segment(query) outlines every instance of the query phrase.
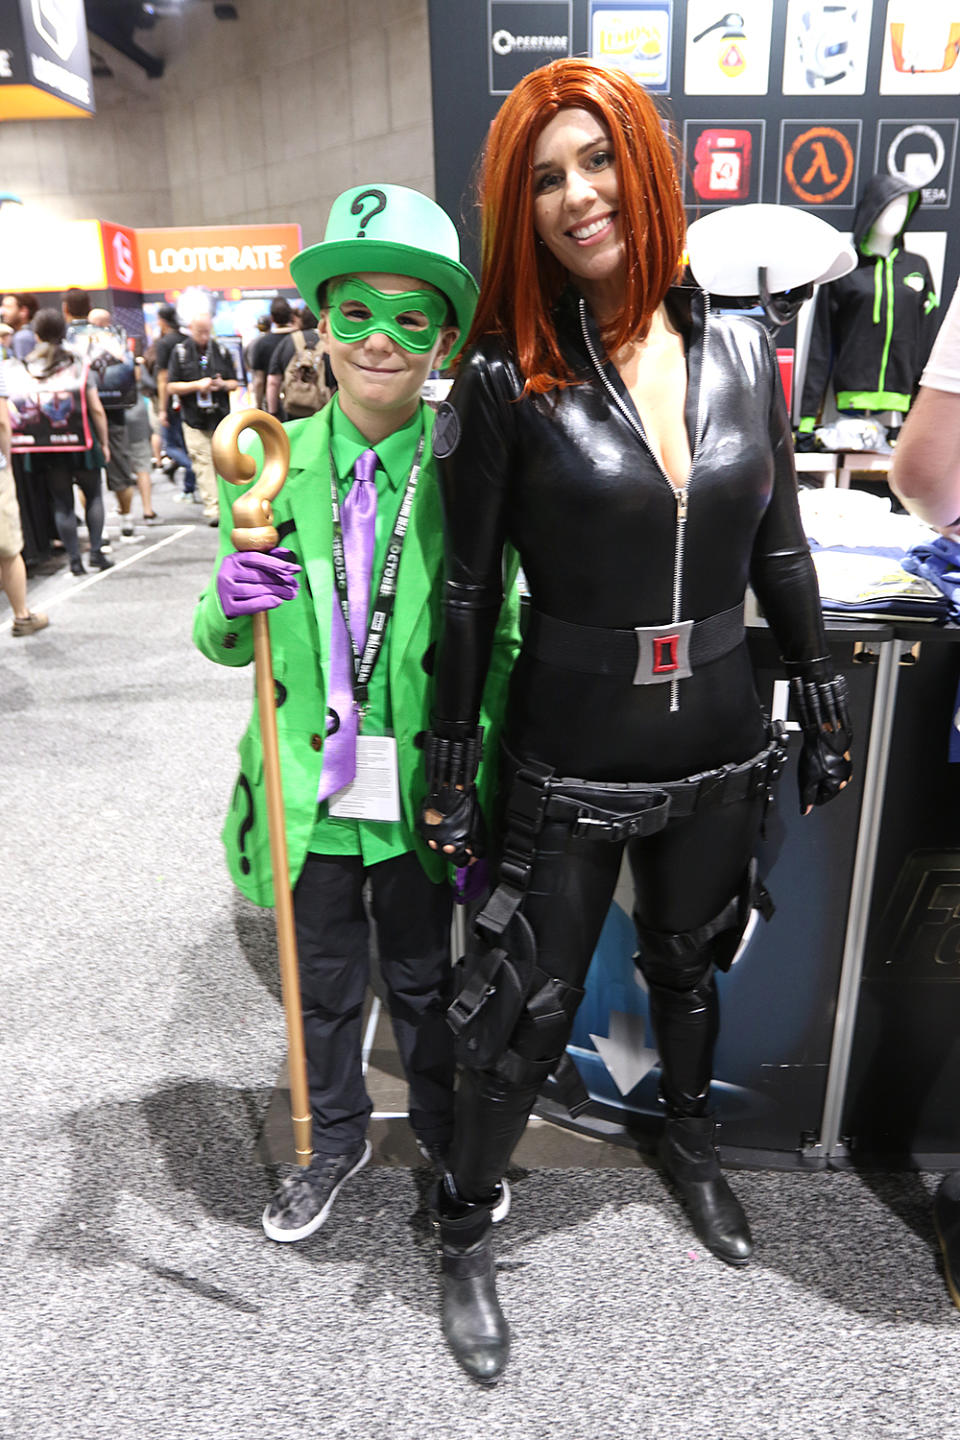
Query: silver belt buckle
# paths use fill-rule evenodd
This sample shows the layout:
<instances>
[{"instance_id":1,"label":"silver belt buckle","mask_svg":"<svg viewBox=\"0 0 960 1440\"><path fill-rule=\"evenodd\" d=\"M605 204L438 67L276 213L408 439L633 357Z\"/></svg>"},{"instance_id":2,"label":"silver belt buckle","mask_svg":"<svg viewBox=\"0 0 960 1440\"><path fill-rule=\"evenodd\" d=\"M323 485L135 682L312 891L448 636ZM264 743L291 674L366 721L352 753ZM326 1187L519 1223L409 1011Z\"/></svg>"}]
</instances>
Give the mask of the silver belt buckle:
<instances>
[{"instance_id":1,"label":"silver belt buckle","mask_svg":"<svg viewBox=\"0 0 960 1440\"><path fill-rule=\"evenodd\" d=\"M690 639L694 621L688 620L667 625L634 628L638 644L638 662L633 681L635 685L657 684L690 677L692 673L689 659Z\"/></svg>"}]
</instances>

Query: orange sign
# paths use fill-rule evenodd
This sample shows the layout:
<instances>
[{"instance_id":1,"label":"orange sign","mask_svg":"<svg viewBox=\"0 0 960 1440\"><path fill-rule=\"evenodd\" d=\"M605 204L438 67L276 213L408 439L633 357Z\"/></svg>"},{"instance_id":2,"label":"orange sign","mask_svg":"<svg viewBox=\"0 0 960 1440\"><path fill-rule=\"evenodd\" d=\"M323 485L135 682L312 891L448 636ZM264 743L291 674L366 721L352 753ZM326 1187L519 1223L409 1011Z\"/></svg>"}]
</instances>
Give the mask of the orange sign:
<instances>
[{"instance_id":1,"label":"orange sign","mask_svg":"<svg viewBox=\"0 0 960 1440\"><path fill-rule=\"evenodd\" d=\"M46 293L59 291L71 284L90 291L104 288L106 281L99 223L94 220L63 220L34 214L31 205L15 206L9 205L0 212L0 254L3 258L3 282L8 292L19 291Z\"/></svg>"},{"instance_id":2,"label":"orange sign","mask_svg":"<svg viewBox=\"0 0 960 1440\"><path fill-rule=\"evenodd\" d=\"M226 226L195 228L178 227L136 231L136 262L143 293L154 293L200 285L220 291L231 287L251 289L293 288L289 267L290 259L302 248L299 224Z\"/></svg>"}]
</instances>

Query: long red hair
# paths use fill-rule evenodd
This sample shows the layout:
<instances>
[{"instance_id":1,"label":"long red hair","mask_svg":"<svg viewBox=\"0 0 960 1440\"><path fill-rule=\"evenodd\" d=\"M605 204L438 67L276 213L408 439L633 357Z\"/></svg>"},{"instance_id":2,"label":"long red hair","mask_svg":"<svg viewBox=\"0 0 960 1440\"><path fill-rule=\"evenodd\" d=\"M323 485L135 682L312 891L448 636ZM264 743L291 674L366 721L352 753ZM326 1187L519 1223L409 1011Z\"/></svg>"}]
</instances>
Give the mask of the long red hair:
<instances>
[{"instance_id":1,"label":"long red hair","mask_svg":"<svg viewBox=\"0 0 960 1440\"><path fill-rule=\"evenodd\" d=\"M503 335L515 350L528 389L542 393L575 380L560 351L550 312L569 276L547 247L537 245L534 224L533 156L539 134L562 108L589 109L608 130L616 160L620 211L626 266L624 305L618 318L603 333L611 352L644 330L678 273L685 239L685 215L673 150L659 114L647 92L626 74L582 59L560 59L528 74L509 94L491 126L480 169L478 192L482 221L482 267L480 295L467 346L490 332Z\"/></svg>"}]
</instances>

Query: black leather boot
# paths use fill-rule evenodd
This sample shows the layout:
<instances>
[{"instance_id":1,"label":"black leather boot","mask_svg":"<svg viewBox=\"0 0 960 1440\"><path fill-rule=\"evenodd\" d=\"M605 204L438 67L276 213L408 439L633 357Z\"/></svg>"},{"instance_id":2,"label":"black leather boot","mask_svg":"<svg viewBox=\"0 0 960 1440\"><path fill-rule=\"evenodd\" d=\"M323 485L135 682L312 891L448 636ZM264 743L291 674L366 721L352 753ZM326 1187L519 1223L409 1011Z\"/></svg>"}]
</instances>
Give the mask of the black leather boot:
<instances>
[{"instance_id":1,"label":"black leather boot","mask_svg":"<svg viewBox=\"0 0 960 1440\"><path fill-rule=\"evenodd\" d=\"M718 1258L734 1266L745 1266L753 1250L753 1242L745 1214L722 1174L714 1144L715 1116L707 1115L700 1117L677 1116L668 1118L659 1151L661 1162L686 1208L696 1233L704 1245Z\"/></svg>"},{"instance_id":2,"label":"black leather boot","mask_svg":"<svg viewBox=\"0 0 960 1440\"><path fill-rule=\"evenodd\" d=\"M452 1188L450 1176L438 1184L434 1197L434 1211L440 1231L443 1293L442 1331L455 1358L470 1376L486 1384L496 1383L509 1358L510 1337L508 1326L499 1304L495 1282L495 1264L490 1233L492 1225L489 1206L462 1201Z\"/></svg>"}]
</instances>

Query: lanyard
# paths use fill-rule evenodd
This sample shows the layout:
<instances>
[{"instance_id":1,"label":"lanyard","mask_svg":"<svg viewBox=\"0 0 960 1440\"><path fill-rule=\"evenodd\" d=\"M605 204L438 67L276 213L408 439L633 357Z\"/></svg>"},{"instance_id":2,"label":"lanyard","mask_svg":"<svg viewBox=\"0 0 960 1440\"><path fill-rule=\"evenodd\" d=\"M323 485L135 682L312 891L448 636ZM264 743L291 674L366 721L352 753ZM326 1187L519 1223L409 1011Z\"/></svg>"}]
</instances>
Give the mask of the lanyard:
<instances>
[{"instance_id":1,"label":"lanyard","mask_svg":"<svg viewBox=\"0 0 960 1440\"><path fill-rule=\"evenodd\" d=\"M350 642L353 666L353 687L355 707L362 719L369 706L369 683L382 647L387 623L394 607L397 575L402 548L420 472L420 468L426 437L421 433L413 463L407 479L404 495L389 543L362 657L350 626L349 601L337 477L331 446L330 453L334 575L339 603Z\"/></svg>"}]
</instances>

